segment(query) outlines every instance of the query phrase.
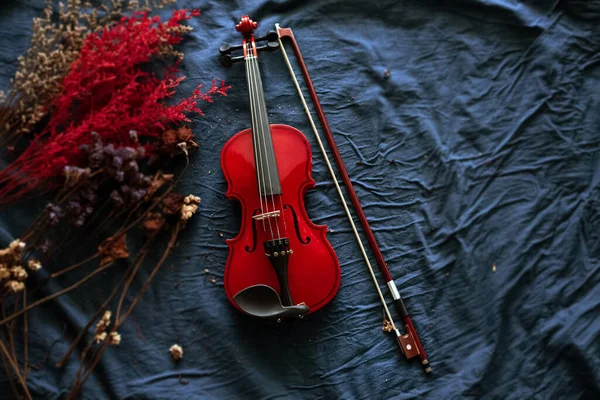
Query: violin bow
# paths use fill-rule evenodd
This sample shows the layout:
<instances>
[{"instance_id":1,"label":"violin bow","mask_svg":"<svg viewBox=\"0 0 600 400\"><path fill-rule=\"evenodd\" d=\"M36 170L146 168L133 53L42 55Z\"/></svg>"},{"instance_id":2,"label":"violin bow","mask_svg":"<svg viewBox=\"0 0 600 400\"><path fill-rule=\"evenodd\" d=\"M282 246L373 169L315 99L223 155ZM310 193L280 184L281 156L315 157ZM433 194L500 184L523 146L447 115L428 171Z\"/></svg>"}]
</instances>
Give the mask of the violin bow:
<instances>
[{"instance_id":1,"label":"violin bow","mask_svg":"<svg viewBox=\"0 0 600 400\"><path fill-rule=\"evenodd\" d=\"M291 28L282 28L276 23L279 44L286 63L328 168L353 231L384 309L384 313L389 322L389 329L384 323L384 330L395 332L398 344L407 359L419 356L423 367L426 373L431 373L431 368L427 356L403 301L396 286L357 196L334 139L298 45L292 32ZM378 283L372 266L355 224L354 219L350 211L324 146L309 109L282 41L286 37L291 43L306 85L335 161L365 235L394 301L395 308L403 321L405 334L403 336L395 324Z\"/></svg>"}]
</instances>

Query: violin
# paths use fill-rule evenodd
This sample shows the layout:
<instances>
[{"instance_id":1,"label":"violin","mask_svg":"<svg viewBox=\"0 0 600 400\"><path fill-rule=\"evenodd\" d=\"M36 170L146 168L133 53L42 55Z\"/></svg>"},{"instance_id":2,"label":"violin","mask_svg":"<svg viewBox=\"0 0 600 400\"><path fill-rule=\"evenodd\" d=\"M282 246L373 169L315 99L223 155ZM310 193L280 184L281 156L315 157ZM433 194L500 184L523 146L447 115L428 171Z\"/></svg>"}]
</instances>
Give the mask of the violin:
<instances>
[{"instance_id":1,"label":"violin","mask_svg":"<svg viewBox=\"0 0 600 400\"><path fill-rule=\"evenodd\" d=\"M327 227L315 225L308 217L304 197L308 190L316 186L312 176L312 153L307 138L296 128L282 124L270 124L259 66L258 53L263 50L275 50L279 46L277 32L271 32L263 38L255 38L253 33L258 24L245 15L235 27L243 36L241 45L221 47L221 64L231 66L234 61L244 61L249 97L249 109L251 117L251 127L239 132L226 142L221 153L221 167L228 186L227 197L241 204L241 227L237 237L227 240L229 252L224 273L224 286L228 299L239 311L258 318L276 319L305 316L322 308L334 298L340 285L341 273L338 259L326 236ZM243 50L243 56L231 57L233 50ZM265 45L257 46L257 42L267 40Z\"/></svg>"}]
</instances>

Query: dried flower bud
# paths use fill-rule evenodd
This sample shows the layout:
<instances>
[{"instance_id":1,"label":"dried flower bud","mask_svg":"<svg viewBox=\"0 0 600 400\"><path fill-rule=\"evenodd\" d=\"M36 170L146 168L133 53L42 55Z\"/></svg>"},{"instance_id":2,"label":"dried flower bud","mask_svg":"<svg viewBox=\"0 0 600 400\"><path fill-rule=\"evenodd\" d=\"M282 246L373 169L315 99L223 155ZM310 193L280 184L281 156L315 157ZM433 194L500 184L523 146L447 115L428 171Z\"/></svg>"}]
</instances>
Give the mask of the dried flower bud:
<instances>
[{"instance_id":1,"label":"dried flower bud","mask_svg":"<svg viewBox=\"0 0 600 400\"><path fill-rule=\"evenodd\" d=\"M198 208L198 204L200 203L200 198L191 194L184 198L184 203L181 209L181 221L185 221L189 219L194 215Z\"/></svg>"},{"instance_id":2,"label":"dried flower bud","mask_svg":"<svg viewBox=\"0 0 600 400\"><path fill-rule=\"evenodd\" d=\"M9 246L9 250L13 252L20 253L23 251L26 245L25 243L17 239L13 241L12 241Z\"/></svg>"},{"instance_id":3,"label":"dried flower bud","mask_svg":"<svg viewBox=\"0 0 600 400\"><path fill-rule=\"evenodd\" d=\"M106 339L106 329L110 324L110 318L112 314L109 310L105 310L107 311L104 311L104 315L100 319L96 325L96 337L102 337L101 341L102 340ZM101 335L104 333L104 336Z\"/></svg>"},{"instance_id":4,"label":"dried flower bud","mask_svg":"<svg viewBox=\"0 0 600 400\"><path fill-rule=\"evenodd\" d=\"M64 216L65 214L63 210L60 206L49 203L46 207L45 209L47 214L49 225L53 226L57 225Z\"/></svg>"},{"instance_id":5,"label":"dried flower bud","mask_svg":"<svg viewBox=\"0 0 600 400\"><path fill-rule=\"evenodd\" d=\"M29 269L33 271L37 271L37 270L41 269L42 266L40 261L34 259L30 259L32 260L29 260L28 265Z\"/></svg>"},{"instance_id":6,"label":"dried flower bud","mask_svg":"<svg viewBox=\"0 0 600 400\"><path fill-rule=\"evenodd\" d=\"M115 190L113 190L110 195L110 199L117 205L123 205L124 203L124 201L121 195Z\"/></svg>"},{"instance_id":7,"label":"dried flower bud","mask_svg":"<svg viewBox=\"0 0 600 400\"><path fill-rule=\"evenodd\" d=\"M108 337L108 340L109 344L114 345L119 345L121 342L121 336L119 333L115 332L111 332Z\"/></svg>"},{"instance_id":8,"label":"dried flower bud","mask_svg":"<svg viewBox=\"0 0 600 400\"><path fill-rule=\"evenodd\" d=\"M106 332L102 332L97 334L94 336L94 340L97 344L98 343L105 340L107 336L107 334Z\"/></svg>"},{"instance_id":9,"label":"dried flower bud","mask_svg":"<svg viewBox=\"0 0 600 400\"><path fill-rule=\"evenodd\" d=\"M15 266L10 271L13 278L18 281L24 281L27 277L28 276L26 271L20 266Z\"/></svg>"},{"instance_id":10,"label":"dried flower bud","mask_svg":"<svg viewBox=\"0 0 600 400\"><path fill-rule=\"evenodd\" d=\"M161 209L165 215L177 215L181 213L182 205L183 207L184 198L182 195L175 193L171 192L164 198L161 205Z\"/></svg>"},{"instance_id":11,"label":"dried flower bud","mask_svg":"<svg viewBox=\"0 0 600 400\"><path fill-rule=\"evenodd\" d=\"M99 245L98 250L101 255L101 264L105 265L105 264L113 262L120 259L124 259L129 257L129 251L127 247L126 239L126 235L122 234L117 237L110 237L106 239Z\"/></svg>"},{"instance_id":12,"label":"dried flower bud","mask_svg":"<svg viewBox=\"0 0 600 400\"><path fill-rule=\"evenodd\" d=\"M89 168L82 168L74 166L66 166L64 169L64 174L67 180L67 186L73 186L77 183L83 179L89 178L91 171Z\"/></svg>"},{"instance_id":13,"label":"dried flower bud","mask_svg":"<svg viewBox=\"0 0 600 400\"><path fill-rule=\"evenodd\" d=\"M169 351L173 360L176 361L182 359L183 355L183 350L181 346L177 344L175 344L170 347Z\"/></svg>"},{"instance_id":14,"label":"dried flower bud","mask_svg":"<svg viewBox=\"0 0 600 400\"><path fill-rule=\"evenodd\" d=\"M143 227L147 234L152 234L160 230L164 226L165 220L161 213L150 213L145 219L143 223Z\"/></svg>"},{"instance_id":15,"label":"dried flower bud","mask_svg":"<svg viewBox=\"0 0 600 400\"><path fill-rule=\"evenodd\" d=\"M11 292L16 293L23 290L25 287L24 282L10 281L6 284L7 289Z\"/></svg>"},{"instance_id":16,"label":"dried flower bud","mask_svg":"<svg viewBox=\"0 0 600 400\"><path fill-rule=\"evenodd\" d=\"M184 142L180 142L179 144L178 142L178 147L182 149L183 152L187 155L189 155L187 147L187 144Z\"/></svg>"}]
</instances>

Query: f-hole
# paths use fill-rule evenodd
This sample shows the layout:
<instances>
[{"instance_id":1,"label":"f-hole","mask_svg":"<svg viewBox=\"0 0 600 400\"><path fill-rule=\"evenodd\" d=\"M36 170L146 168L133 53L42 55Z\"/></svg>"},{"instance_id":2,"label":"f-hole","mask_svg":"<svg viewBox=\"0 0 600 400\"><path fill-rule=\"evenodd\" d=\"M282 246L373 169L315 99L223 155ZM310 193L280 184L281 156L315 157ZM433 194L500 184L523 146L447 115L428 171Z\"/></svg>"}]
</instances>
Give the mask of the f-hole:
<instances>
[{"instance_id":1,"label":"f-hole","mask_svg":"<svg viewBox=\"0 0 600 400\"><path fill-rule=\"evenodd\" d=\"M306 244L310 243L311 239L308 235L304 240L302 237L299 229L297 215L294 209L291 205L287 204L284 207L284 209L288 209L291 211L293 218L294 222L294 226L296 234L297 237L300 242L301 243L306 245ZM255 245L256 247L256 242Z\"/></svg>"},{"instance_id":2,"label":"f-hole","mask_svg":"<svg viewBox=\"0 0 600 400\"><path fill-rule=\"evenodd\" d=\"M245 250L249 253L251 253L256 249L257 243L256 223L256 219L255 218L251 218L252 222L252 229L253 245L251 249L250 249L248 245L245 246ZM254 216L261 213L261 209L257 209L253 212L253 216Z\"/></svg>"}]
</instances>

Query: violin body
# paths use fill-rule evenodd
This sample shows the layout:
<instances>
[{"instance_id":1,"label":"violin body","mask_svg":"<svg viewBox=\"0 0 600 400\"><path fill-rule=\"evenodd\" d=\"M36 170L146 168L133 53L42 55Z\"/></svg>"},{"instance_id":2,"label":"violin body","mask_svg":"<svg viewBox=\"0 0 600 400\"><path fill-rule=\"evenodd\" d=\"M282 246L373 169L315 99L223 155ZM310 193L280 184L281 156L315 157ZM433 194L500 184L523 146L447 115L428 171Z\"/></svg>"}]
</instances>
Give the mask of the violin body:
<instances>
[{"instance_id":1,"label":"violin body","mask_svg":"<svg viewBox=\"0 0 600 400\"><path fill-rule=\"evenodd\" d=\"M304 203L304 194L316 185L311 176L312 158L310 146L305 136L298 130L287 125L273 124L270 129L282 193L271 198L264 195L271 206L265 211L265 201L261 202L257 180L256 154L253 145L252 129L243 130L232 137L225 145L221 154L221 167L228 185L227 197L239 201L241 208L241 229L236 237L227 241L229 251L224 274L224 284L227 297L236 308L241 309L233 298L243 290L256 285L270 286L284 298L280 285L281 279L262 245L277 237L285 237L289 242L287 261L287 282L292 304L304 303L309 309L307 313L317 311L333 299L340 285L340 269L338 259L326 237L327 226L316 226L309 218ZM255 218L266 211L279 214L267 221ZM279 232L274 232L276 221Z\"/></svg>"}]
</instances>

